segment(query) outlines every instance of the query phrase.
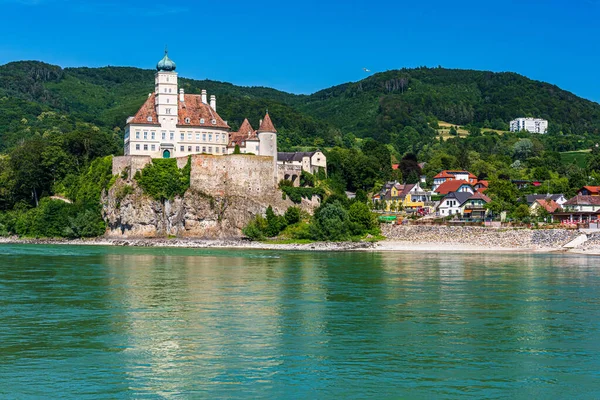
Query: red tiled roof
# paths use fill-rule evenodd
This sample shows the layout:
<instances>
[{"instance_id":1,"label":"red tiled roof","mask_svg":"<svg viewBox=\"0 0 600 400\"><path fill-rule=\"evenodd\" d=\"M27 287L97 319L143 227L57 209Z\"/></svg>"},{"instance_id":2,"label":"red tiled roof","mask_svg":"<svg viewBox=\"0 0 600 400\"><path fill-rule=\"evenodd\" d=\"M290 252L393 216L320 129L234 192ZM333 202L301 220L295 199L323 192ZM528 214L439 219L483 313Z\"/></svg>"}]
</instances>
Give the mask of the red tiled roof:
<instances>
[{"instance_id":1,"label":"red tiled roof","mask_svg":"<svg viewBox=\"0 0 600 400\"><path fill-rule=\"evenodd\" d=\"M566 202L565 205L600 205L600 196L581 195L577 195Z\"/></svg>"},{"instance_id":2,"label":"red tiled roof","mask_svg":"<svg viewBox=\"0 0 600 400\"><path fill-rule=\"evenodd\" d=\"M183 102L178 102L178 126L213 127L230 129L227 123L207 104L202 103L200 95L195 95L185 94ZM157 125L161 125L156 112L155 101L156 94L152 93L138 111L130 122L132 124ZM186 124L186 118L189 118L190 122ZM211 123L215 119L215 124ZM149 116L152 120L148 121ZM203 118L203 123L200 122Z\"/></svg>"},{"instance_id":3,"label":"red tiled roof","mask_svg":"<svg viewBox=\"0 0 600 400\"><path fill-rule=\"evenodd\" d=\"M537 199L536 202L537 203L542 207L546 209L549 213L551 213L555 211L561 207L552 199L547 200L541 199Z\"/></svg>"},{"instance_id":4,"label":"red tiled roof","mask_svg":"<svg viewBox=\"0 0 600 400\"><path fill-rule=\"evenodd\" d=\"M157 117L155 105L155 93L152 93L147 99L142 106L137 112L129 123L134 124L156 125L160 125ZM151 122L148 121L148 117L151 117Z\"/></svg>"},{"instance_id":5,"label":"red tiled roof","mask_svg":"<svg viewBox=\"0 0 600 400\"><path fill-rule=\"evenodd\" d=\"M468 171L460 170L444 170L437 174L434 178L434 179L443 178L456 178L456 175L461 174L467 174L470 181L471 180L476 180L477 176Z\"/></svg>"},{"instance_id":6,"label":"red tiled roof","mask_svg":"<svg viewBox=\"0 0 600 400\"><path fill-rule=\"evenodd\" d=\"M478 185L479 184L485 187L486 189L489 185L489 182L486 180L480 180L476 182L475 185Z\"/></svg>"},{"instance_id":7,"label":"red tiled roof","mask_svg":"<svg viewBox=\"0 0 600 400\"><path fill-rule=\"evenodd\" d=\"M585 186L581 189L585 189L587 190L591 193L600 194L600 186Z\"/></svg>"},{"instance_id":8,"label":"red tiled roof","mask_svg":"<svg viewBox=\"0 0 600 400\"><path fill-rule=\"evenodd\" d=\"M449 174L445 169L444 171L442 171L435 176L434 175L434 179L445 178L454 178L454 175Z\"/></svg>"},{"instance_id":9,"label":"red tiled roof","mask_svg":"<svg viewBox=\"0 0 600 400\"><path fill-rule=\"evenodd\" d=\"M184 102L178 101L178 125L183 126L197 126L208 127L229 128L226 122L211 108L209 104L202 103L201 95L196 95L184 94ZM187 117L190 119L190 123L185 123ZM215 124L211 123L214 119Z\"/></svg>"},{"instance_id":10,"label":"red tiled roof","mask_svg":"<svg viewBox=\"0 0 600 400\"><path fill-rule=\"evenodd\" d=\"M235 147L236 144L241 147L245 147L245 141L250 140L258 140L257 133L252 127L248 120L246 118L239 128L238 132L234 132L230 133L229 138L230 136L230 141L227 147Z\"/></svg>"},{"instance_id":11,"label":"red tiled roof","mask_svg":"<svg viewBox=\"0 0 600 400\"><path fill-rule=\"evenodd\" d=\"M456 192L461 186L466 185L471 186L469 182L462 180L452 180L444 182L434 191L439 194L444 194L444 195L452 192Z\"/></svg>"},{"instance_id":12,"label":"red tiled roof","mask_svg":"<svg viewBox=\"0 0 600 400\"><path fill-rule=\"evenodd\" d=\"M272 122L268 113L269 112L267 112L257 132L272 132L276 133L277 132Z\"/></svg>"},{"instance_id":13,"label":"red tiled roof","mask_svg":"<svg viewBox=\"0 0 600 400\"><path fill-rule=\"evenodd\" d=\"M475 192L470 198L469 196L469 200L474 199L480 199L486 202L487 203L488 203L492 200L489 197L484 194L480 192Z\"/></svg>"}]
</instances>

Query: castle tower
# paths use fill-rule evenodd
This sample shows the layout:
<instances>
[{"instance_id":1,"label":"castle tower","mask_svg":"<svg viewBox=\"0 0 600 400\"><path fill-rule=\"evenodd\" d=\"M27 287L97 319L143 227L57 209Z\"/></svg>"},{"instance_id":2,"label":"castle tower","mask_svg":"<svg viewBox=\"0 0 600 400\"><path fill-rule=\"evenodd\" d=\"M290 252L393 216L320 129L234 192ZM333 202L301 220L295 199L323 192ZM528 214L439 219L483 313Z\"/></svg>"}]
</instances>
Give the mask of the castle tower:
<instances>
[{"instance_id":1,"label":"castle tower","mask_svg":"<svg viewBox=\"0 0 600 400\"><path fill-rule=\"evenodd\" d=\"M166 129L175 129L178 122L178 88L176 68L176 64L168 56L168 51L166 50L163 58L158 62L156 67L157 71L155 75L155 105L158 122Z\"/></svg>"},{"instance_id":2,"label":"castle tower","mask_svg":"<svg viewBox=\"0 0 600 400\"><path fill-rule=\"evenodd\" d=\"M261 121L259 129L257 130L259 141L259 156L270 156L273 158L273 162L275 185L277 185L277 153L278 155L277 146L277 132L273 124L267 111L263 120Z\"/></svg>"}]
</instances>

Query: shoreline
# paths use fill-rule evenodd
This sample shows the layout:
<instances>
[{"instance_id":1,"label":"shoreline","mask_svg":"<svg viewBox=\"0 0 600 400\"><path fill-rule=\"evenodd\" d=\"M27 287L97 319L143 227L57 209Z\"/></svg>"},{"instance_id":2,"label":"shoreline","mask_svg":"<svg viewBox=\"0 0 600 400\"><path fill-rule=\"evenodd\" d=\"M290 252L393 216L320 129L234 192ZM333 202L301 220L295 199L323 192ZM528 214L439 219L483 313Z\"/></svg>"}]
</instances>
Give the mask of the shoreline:
<instances>
[{"instance_id":1,"label":"shoreline","mask_svg":"<svg viewBox=\"0 0 600 400\"><path fill-rule=\"evenodd\" d=\"M470 253L474 252L483 253L518 253L541 254L568 254L594 256L600 256L600 248L582 249L567 249L562 247L500 246L486 246L457 242L451 243L408 241L387 239L377 242L318 242L303 244L285 244L262 242L255 242L239 239L210 239L176 238L172 239L158 238L142 238L120 239L109 238L77 239L70 240L64 239L23 239L11 237L13 238L0 238L0 245L55 245L144 247L198 249L239 249L293 251L337 251L394 252Z\"/></svg>"}]
</instances>

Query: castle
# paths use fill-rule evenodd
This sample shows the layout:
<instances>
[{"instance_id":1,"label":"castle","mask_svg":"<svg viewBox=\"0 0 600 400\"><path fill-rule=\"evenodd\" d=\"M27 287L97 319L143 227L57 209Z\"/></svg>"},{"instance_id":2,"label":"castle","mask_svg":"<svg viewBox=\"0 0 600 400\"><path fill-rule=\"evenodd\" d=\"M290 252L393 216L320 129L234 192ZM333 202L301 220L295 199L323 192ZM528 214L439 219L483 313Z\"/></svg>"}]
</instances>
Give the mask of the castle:
<instances>
[{"instance_id":1,"label":"castle","mask_svg":"<svg viewBox=\"0 0 600 400\"><path fill-rule=\"evenodd\" d=\"M115 171L120 171L124 166L124 162L132 168L137 162L144 166L151 158L186 158L191 155L195 157L231 155L235 153L261 155L262 163L271 170L275 185L282 179L291 180L295 186L299 185L302 170L313 173L321 169L326 170L326 156L320 151L305 153L277 153L277 132L268 113L260 120L258 130L254 129L246 118L237 132L230 132L230 125L217 114L216 96L211 94L209 102L206 90L202 90L201 95L184 93L184 89L178 87L178 75L175 71L176 65L168 56L166 49L164 56L156 65L155 88L135 115L128 118L126 122L124 141L124 150L125 160L115 160Z\"/></svg>"},{"instance_id":2,"label":"castle","mask_svg":"<svg viewBox=\"0 0 600 400\"><path fill-rule=\"evenodd\" d=\"M201 95L185 94L184 89L178 87L178 75L175 71L176 65L168 56L165 50L165 56L156 64L155 89L134 116L128 118L125 129L125 155L140 155L155 158L177 158L195 154L207 154L218 155L233 154L237 145L241 153L250 153L277 158L277 132L267 112L264 118L260 121L258 130L254 130L246 118L238 132L231 132L228 123L217 114L216 95L211 95L209 103L206 90L202 90Z\"/></svg>"}]
</instances>

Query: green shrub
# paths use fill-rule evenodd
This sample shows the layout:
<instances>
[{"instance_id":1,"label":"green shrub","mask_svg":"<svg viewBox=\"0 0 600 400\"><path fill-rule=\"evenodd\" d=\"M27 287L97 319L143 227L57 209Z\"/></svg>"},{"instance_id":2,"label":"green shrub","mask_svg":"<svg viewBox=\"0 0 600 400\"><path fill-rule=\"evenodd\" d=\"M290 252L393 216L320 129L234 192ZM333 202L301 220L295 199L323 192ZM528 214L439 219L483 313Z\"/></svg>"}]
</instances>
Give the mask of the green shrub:
<instances>
[{"instance_id":1,"label":"green shrub","mask_svg":"<svg viewBox=\"0 0 600 400\"><path fill-rule=\"evenodd\" d=\"M300 187L286 186L288 185L282 186L280 185L281 190L289 197L291 201L297 204L301 203L303 197L310 200L314 196L324 197L325 193L322 188Z\"/></svg>"},{"instance_id":2,"label":"green shrub","mask_svg":"<svg viewBox=\"0 0 600 400\"><path fill-rule=\"evenodd\" d=\"M331 240L336 241L349 239L349 222L348 213L344 207L338 202L327 204L318 208L315 212L313 223L311 225L311 237L316 240Z\"/></svg>"},{"instance_id":3,"label":"green shrub","mask_svg":"<svg viewBox=\"0 0 600 400\"><path fill-rule=\"evenodd\" d=\"M301 212L300 208L296 207L289 207L286 211L284 215L287 225L291 225L300 222L301 218Z\"/></svg>"},{"instance_id":4,"label":"green shrub","mask_svg":"<svg viewBox=\"0 0 600 400\"><path fill-rule=\"evenodd\" d=\"M350 223L350 228L352 235L361 236L367 233L378 234L377 229L378 225L376 217L365 203L354 202L350 207L348 212L348 216Z\"/></svg>"},{"instance_id":5,"label":"green shrub","mask_svg":"<svg viewBox=\"0 0 600 400\"><path fill-rule=\"evenodd\" d=\"M151 164L147 165L142 171L135 174L135 178L138 184L146 194L158 201L172 200L177 196L183 196L185 192L189 189L190 183L191 160L189 158L187 165L182 169L177 168L177 159L154 159Z\"/></svg>"},{"instance_id":6,"label":"green shrub","mask_svg":"<svg viewBox=\"0 0 600 400\"><path fill-rule=\"evenodd\" d=\"M247 226L242 229L242 233L248 238L252 240L263 240L265 237L264 231L266 231L267 227L267 223L266 219L259 215L258 215L249 222Z\"/></svg>"}]
</instances>

